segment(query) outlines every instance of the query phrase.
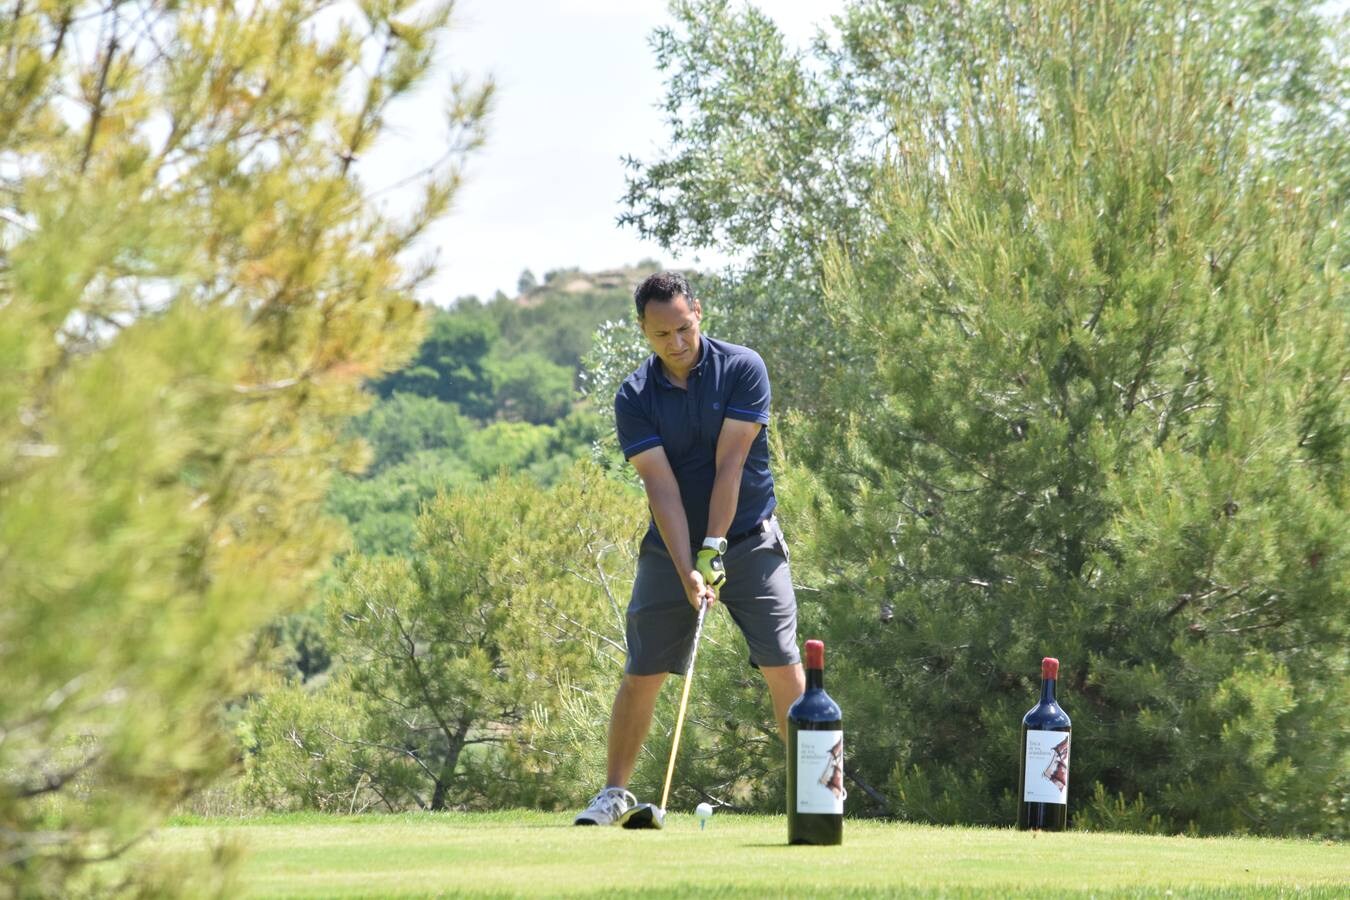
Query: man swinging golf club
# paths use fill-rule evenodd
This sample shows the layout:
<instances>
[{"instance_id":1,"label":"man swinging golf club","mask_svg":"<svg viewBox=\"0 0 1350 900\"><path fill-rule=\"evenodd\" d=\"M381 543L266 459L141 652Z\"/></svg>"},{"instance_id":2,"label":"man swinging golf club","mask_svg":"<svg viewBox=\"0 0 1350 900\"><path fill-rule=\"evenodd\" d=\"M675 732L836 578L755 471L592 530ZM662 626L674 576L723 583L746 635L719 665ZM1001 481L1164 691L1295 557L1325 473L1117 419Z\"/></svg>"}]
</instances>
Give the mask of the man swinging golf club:
<instances>
[{"instance_id":1,"label":"man swinging golf club","mask_svg":"<svg viewBox=\"0 0 1350 900\"><path fill-rule=\"evenodd\" d=\"M719 599L746 637L751 664L760 669L769 687L781 735L786 735L786 710L806 688L796 641L796 601L789 574L787 546L774 514L776 503L765 427L769 423L770 389L764 362L754 350L700 335L701 307L682 274L665 272L650 276L634 291L638 322L653 352L620 386L615 402L618 443L642 479L653 520L641 544L631 600L627 612L627 662L613 706L608 734L607 782L574 824L660 827L678 745L678 726L660 808L638 802L626 788L651 722L658 694L668 672L686 674L679 719L681 725L696 646L706 610Z\"/></svg>"}]
</instances>

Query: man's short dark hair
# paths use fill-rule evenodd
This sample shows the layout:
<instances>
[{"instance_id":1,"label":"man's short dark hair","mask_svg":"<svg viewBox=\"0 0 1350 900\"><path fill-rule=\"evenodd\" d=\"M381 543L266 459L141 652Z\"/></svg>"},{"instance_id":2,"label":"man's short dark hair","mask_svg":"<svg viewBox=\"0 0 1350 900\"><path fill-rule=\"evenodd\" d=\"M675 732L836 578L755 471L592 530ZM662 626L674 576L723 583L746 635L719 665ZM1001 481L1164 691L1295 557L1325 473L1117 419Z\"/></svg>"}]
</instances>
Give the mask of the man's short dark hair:
<instances>
[{"instance_id":1,"label":"man's short dark hair","mask_svg":"<svg viewBox=\"0 0 1350 900\"><path fill-rule=\"evenodd\" d=\"M648 276L635 290L634 297L637 314L640 320L644 315L646 306L649 301L669 302L680 296L686 297L691 306L694 298L687 279L680 272L666 271Z\"/></svg>"}]
</instances>

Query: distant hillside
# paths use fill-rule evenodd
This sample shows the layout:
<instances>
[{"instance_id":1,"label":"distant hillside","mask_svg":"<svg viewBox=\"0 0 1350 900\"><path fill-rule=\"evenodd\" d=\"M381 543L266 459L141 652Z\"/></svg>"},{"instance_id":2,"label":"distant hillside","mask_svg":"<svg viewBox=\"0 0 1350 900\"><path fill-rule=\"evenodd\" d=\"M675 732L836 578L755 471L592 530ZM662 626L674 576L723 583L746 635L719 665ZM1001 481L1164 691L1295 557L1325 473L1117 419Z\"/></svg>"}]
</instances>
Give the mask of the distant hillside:
<instances>
[{"instance_id":1,"label":"distant hillside","mask_svg":"<svg viewBox=\"0 0 1350 900\"><path fill-rule=\"evenodd\" d=\"M413 360L369 384L380 399L370 411L353 420L352 433L363 438L371 450L371 463L362 473L337 479L328 500L328 510L348 522L356 547L363 553L404 554L414 546L414 525L419 509L443 490L479 482L505 470L526 475L543 486L557 482L578 459L591 457L595 442L612 432L612 421L582 401L577 391L582 358L591 351L596 332L605 321L633 322L632 289L647 275L659 269L659 262L645 261L635 266L588 273L575 268L550 271L539 285L528 271L515 298L501 295L485 304L472 296L433 311L428 331Z\"/></svg>"},{"instance_id":2,"label":"distant hillside","mask_svg":"<svg viewBox=\"0 0 1350 900\"><path fill-rule=\"evenodd\" d=\"M633 266L587 273L575 267L547 272L541 285L528 270L520 276L520 292L514 299L501 294L485 304L474 297L461 298L452 307L437 309L418 353L405 367L373 382L371 388L384 399L399 393L421 396L456 405L459 412L482 423L498 420L551 424L568 414L575 401L582 359L590 352L595 335L605 321L632 321L632 289L646 276L660 269L659 262L648 260Z\"/></svg>"},{"instance_id":3,"label":"distant hillside","mask_svg":"<svg viewBox=\"0 0 1350 900\"><path fill-rule=\"evenodd\" d=\"M547 272L539 284L528 270L521 275L518 296L475 305L461 302L449 314L486 313L497 326L503 351L514 353L536 353L575 372L579 371L581 358L589 351L592 338L601 323L611 320L630 320L632 316L632 292L641 279L661 269L659 261L645 260L635 265L588 273L574 267Z\"/></svg>"},{"instance_id":4,"label":"distant hillside","mask_svg":"<svg viewBox=\"0 0 1350 900\"><path fill-rule=\"evenodd\" d=\"M629 294L643 278L661 269L660 262L653 260L644 260L636 265L592 272L586 272L576 268L557 269L546 273L542 283L536 283L533 274L527 270L523 272L518 287L518 293L513 302L526 306L538 305L551 295L559 293L570 294L622 291Z\"/></svg>"}]
</instances>

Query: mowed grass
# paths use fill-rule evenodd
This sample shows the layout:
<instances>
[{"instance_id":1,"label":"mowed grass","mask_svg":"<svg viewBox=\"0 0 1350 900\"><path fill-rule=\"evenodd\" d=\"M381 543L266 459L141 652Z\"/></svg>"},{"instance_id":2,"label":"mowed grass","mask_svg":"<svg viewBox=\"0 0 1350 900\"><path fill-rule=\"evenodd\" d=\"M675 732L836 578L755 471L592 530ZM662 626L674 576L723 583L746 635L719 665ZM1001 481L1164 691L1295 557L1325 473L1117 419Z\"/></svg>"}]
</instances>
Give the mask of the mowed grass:
<instances>
[{"instance_id":1,"label":"mowed grass","mask_svg":"<svg viewBox=\"0 0 1350 900\"><path fill-rule=\"evenodd\" d=\"M572 827L567 815L531 812L338 817L298 816L182 824L162 830L145 850L173 854L201 851L225 839L247 848L239 883L248 897L457 897L461 896L798 897L816 896L1053 897L1350 897L1350 846L1331 842L1242 838L1194 838L1082 833L1038 834L1002 829L947 828L847 820L842 847L788 847L784 817L718 815L701 831L694 816L672 812L662 832Z\"/></svg>"}]
</instances>

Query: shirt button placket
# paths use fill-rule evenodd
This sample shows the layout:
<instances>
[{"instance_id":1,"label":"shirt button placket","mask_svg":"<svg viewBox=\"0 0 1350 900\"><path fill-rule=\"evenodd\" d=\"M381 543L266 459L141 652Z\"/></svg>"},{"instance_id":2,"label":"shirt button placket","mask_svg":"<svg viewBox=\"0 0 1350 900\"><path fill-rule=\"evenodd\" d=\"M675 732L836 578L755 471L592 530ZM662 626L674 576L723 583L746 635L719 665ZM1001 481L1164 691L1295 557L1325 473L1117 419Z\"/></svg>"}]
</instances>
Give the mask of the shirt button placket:
<instances>
[{"instance_id":1,"label":"shirt button placket","mask_svg":"<svg viewBox=\"0 0 1350 900\"><path fill-rule=\"evenodd\" d=\"M696 443L701 437L701 423L696 395L698 384L697 374L691 372L687 379L686 402L686 412L688 420L691 424L691 430Z\"/></svg>"}]
</instances>

